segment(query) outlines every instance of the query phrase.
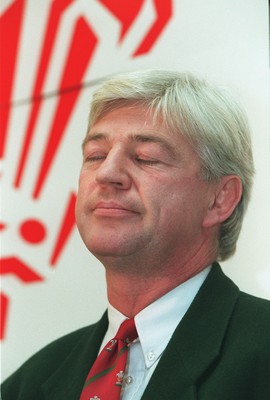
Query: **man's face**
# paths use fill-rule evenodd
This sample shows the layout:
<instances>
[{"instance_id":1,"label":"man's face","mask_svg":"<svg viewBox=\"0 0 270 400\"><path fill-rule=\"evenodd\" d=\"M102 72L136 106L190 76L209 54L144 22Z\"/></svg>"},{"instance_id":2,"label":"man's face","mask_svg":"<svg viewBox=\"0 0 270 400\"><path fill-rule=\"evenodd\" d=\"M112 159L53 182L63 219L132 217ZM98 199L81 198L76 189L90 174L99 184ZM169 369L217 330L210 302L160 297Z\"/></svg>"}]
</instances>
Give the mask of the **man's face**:
<instances>
[{"instance_id":1,"label":"man's face","mask_svg":"<svg viewBox=\"0 0 270 400\"><path fill-rule=\"evenodd\" d=\"M198 251L206 239L206 233L203 224L211 193L211 186L200 179L200 165L198 157L188 142L180 135L171 132L159 121L155 126L143 107L124 107L107 113L93 125L85 140L83 150L83 163L80 176L76 212L77 224L81 235L88 249L101 260L107 257L125 257L130 256L134 259L150 259L165 260L190 257Z\"/></svg>"}]
</instances>

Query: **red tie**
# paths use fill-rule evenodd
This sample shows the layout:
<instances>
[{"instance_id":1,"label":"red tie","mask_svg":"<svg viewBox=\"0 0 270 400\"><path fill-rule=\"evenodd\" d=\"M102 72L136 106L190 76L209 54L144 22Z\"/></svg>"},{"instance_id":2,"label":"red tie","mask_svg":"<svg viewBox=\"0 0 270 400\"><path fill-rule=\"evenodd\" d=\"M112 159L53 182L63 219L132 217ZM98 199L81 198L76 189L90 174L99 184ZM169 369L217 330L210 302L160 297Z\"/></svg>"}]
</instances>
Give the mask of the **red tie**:
<instances>
[{"instance_id":1,"label":"red tie","mask_svg":"<svg viewBox=\"0 0 270 400\"><path fill-rule=\"evenodd\" d=\"M121 325L114 339L110 340L100 353L92 367L88 375L81 395L80 400L119 400L120 398L121 388L124 377L126 365L128 349L129 344L138 337L133 317L124 321Z\"/></svg>"}]
</instances>

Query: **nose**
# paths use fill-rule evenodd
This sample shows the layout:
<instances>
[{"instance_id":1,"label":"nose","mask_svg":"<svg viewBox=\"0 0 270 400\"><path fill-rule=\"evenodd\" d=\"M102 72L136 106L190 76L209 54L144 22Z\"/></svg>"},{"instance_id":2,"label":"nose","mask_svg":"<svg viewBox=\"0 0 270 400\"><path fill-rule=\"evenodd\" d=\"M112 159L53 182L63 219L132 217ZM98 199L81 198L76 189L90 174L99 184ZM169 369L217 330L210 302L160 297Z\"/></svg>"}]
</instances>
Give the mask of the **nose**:
<instances>
[{"instance_id":1,"label":"nose","mask_svg":"<svg viewBox=\"0 0 270 400\"><path fill-rule=\"evenodd\" d=\"M111 150L107 155L103 162L100 165L97 171L96 176L96 181L102 186L112 186L119 189L129 189L131 185L131 178L128 169L126 157L122 154L120 150Z\"/></svg>"}]
</instances>

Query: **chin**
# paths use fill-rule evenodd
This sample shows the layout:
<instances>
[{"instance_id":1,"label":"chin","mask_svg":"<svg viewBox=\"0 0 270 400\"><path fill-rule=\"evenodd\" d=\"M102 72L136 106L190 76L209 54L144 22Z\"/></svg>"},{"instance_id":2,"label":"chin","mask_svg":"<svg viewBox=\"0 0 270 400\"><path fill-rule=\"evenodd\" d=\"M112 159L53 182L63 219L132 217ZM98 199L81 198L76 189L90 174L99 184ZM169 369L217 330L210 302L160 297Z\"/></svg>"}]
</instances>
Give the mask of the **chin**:
<instances>
[{"instance_id":1,"label":"chin","mask_svg":"<svg viewBox=\"0 0 270 400\"><path fill-rule=\"evenodd\" d=\"M105 257L121 256L125 255L126 249L123 249L123 245L122 247L119 243L112 243L110 240L110 243L104 243L106 242L101 240L97 241L89 240L88 242L84 242L89 251L98 259Z\"/></svg>"}]
</instances>

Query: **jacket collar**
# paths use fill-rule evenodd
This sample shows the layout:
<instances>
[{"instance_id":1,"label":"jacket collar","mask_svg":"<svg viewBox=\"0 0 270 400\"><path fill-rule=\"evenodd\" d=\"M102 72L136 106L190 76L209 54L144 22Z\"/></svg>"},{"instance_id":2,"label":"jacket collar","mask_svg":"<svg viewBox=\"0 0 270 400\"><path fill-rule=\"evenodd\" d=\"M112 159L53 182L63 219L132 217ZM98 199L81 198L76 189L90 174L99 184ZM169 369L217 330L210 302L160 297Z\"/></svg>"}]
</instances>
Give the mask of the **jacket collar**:
<instances>
[{"instance_id":1,"label":"jacket collar","mask_svg":"<svg viewBox=\"0 0 270 400\"><path fill-rule=\"evenodd\" d=\"M203 374L219 356L223 340L238 296L239 290L235 284L228 278L223 273L219 265L216 262L194 300L188 311L178 326L163 355L143 395L142 400L174 400L181 397L182 400L196 400L196 383Z\"/></svg>"}]
</instances>

